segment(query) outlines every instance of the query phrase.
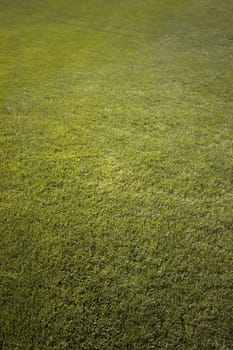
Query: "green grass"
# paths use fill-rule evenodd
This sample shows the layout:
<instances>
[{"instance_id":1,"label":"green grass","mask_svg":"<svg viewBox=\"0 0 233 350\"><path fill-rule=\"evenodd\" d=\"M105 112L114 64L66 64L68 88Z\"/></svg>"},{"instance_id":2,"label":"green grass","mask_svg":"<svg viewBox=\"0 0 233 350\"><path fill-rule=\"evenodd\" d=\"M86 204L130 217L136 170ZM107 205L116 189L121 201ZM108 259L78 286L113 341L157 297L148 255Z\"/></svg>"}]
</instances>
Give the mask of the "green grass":
<instances>
[{"instance_id":1,"label":"green grass","mask_svg":"<svg viewBox=\"0 0 233 350\"><path fill-rule=\"evenodd\" d=\"M233 350L233 120L232 82L233 78L233 4L231 0L121 0L0 0L0 55L1 229L1 276L0 349L45 350L49 349L70 350L147 350L156 349Z\"/></svg>"}]
</instances>

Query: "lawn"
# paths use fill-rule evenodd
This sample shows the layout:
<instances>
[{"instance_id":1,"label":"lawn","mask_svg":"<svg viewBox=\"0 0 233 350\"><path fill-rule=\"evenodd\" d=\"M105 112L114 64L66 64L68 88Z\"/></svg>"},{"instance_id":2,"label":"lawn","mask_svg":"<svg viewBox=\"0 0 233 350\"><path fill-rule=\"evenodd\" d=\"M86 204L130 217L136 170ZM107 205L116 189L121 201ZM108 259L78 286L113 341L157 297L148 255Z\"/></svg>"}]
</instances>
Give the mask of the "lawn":
<instances>
[{"instance_id":1,"label":"lawn","mask_svg":"<svg viewBox=\"0 0 233 350\"><path fill-rule=\"evenodd\" d=\"M233 1L227 0L0 0L0 101L1 185L0 308L0 350L233 350L233 90Z\"/></svg>"}]
</instances>

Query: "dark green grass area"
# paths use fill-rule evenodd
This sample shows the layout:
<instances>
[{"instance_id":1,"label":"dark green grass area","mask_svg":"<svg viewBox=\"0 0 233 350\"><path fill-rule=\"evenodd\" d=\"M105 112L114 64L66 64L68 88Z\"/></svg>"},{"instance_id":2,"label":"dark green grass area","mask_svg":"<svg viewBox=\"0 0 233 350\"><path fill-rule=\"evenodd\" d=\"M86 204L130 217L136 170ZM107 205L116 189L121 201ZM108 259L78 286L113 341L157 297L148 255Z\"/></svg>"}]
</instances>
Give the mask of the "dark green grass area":
<instances>
[{"instance_id":1,"label":"dark green grass area","mask_svg":"<svg viewBox=\"0 0 233 350\"><path fill-rule=\"evenodd\" d=\"M182 349L187 350L233 350L233 90L233 4L231 0L87 0L0 0L0 55L1 241L0 348L6 350L118 350Z\"/></svg>"}]
</instances>

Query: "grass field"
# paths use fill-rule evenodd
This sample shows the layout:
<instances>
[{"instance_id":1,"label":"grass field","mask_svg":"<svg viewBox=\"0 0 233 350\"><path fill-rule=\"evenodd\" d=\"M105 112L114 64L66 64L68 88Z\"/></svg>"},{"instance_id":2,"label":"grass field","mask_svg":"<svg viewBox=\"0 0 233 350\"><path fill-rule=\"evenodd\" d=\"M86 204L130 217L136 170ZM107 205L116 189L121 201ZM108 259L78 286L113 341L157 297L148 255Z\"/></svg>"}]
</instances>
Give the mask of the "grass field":
<instances>
[{"instance_id":1,"label":"grass field","mask_svg":"<svg viewBox=\"0 0 233 350\"><path fill-rule=\"evenodd\" d=\"M153 349L232 350L233 346L233 64L233 2L228 0L0 0L0 93L1 191L1 239L0 350L43 350L149 350Z\"/></svg>"}]
</instances>

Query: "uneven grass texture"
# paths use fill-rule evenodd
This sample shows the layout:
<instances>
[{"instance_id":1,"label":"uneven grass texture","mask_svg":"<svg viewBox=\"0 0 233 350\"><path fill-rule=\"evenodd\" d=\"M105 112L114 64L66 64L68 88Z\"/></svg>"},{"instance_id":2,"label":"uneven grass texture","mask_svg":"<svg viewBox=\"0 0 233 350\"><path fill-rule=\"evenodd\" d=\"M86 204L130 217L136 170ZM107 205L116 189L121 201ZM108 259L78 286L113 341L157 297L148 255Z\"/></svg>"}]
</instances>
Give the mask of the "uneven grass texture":
<instances>
[{"instance_id":1,"label":"uneven grass texture","mask_svg":"<svg viewBox=\"0 0 233 350\"><path fill-rule=\"evenodd\" d=\"M233 79L233 0L0 0L0 86L1 198L1 276L0 348L6 350L124 350L179 349L206 350L233 350L233 117L232 83Z\"/></svg>"}]
</instances>

